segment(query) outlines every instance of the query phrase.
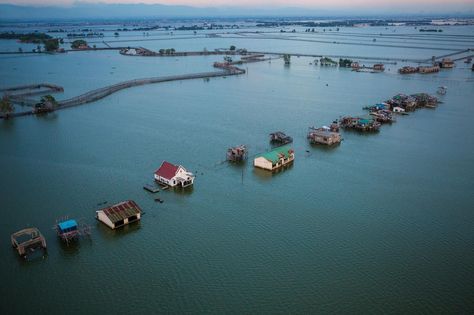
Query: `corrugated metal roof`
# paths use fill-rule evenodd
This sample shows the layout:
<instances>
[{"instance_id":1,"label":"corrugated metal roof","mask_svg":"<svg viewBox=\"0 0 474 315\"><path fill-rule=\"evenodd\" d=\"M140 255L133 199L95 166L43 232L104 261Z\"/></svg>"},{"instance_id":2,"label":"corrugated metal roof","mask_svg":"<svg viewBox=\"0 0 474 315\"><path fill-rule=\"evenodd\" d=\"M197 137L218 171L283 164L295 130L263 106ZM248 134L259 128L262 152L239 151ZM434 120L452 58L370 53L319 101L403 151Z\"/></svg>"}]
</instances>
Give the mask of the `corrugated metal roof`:
<instances>
[{"instance_id":1,"label":"corrugated metal roof","mask_svg":"<svg viewBox=\"0 0 474 315\"><path fill-rule=\"evenodd\" d=\"M75 220L71 219L60 223L58 225L61 230L65 230L70 228L77 227L77 222Z\"/></svg>"},{"instance_id":2,"label":"corrugated metal roof","mask_svg":"<svg viewBox=\"0 0 474 315\"><path fill-rule=\"evenodd\" d=\"M133 200L127 200L129 201L124 201L107 208L101 209L110 220L114 223L118 222L125 219L138 214L142 212L140 208Z\"/></svg>"},{"instance_id":3,"label":"corrugated metal roof","mask_svg":"<svg viewBox=\"0 0 474 315\"><path fill-rule=\"evenodd\" d=\"M268 152L262 154L256 157L263 157L268 160L272 161L274 163L278 162L282 154L285 158L288 158L293 151L290 146L285 145L287 146L282 146L274 149Z\"/></svg>"},{"instance_id":4,"label":"corrugated metal roof","mask_svg":"<svg viewBox=\"0 0 474 315\"><path fill-rule=\"evenodd\" d=\"M338 133L333 132L325 130L313 130L309 133L319 136L328 137L333 137L338 135Z\"/></svg>"}]
</instances>

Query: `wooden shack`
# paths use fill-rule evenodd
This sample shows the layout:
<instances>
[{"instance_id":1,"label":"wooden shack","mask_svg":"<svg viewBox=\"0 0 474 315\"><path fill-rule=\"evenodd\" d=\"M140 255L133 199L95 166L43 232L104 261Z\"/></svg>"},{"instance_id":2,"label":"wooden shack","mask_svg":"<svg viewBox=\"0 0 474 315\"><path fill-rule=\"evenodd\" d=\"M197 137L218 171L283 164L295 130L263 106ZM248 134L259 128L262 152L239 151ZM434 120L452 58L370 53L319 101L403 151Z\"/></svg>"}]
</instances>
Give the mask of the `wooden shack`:
<instances>
[{"instance_id":1,"label":"wooden shack","mask_svg":"<svg viewBox=\"0 0 474 315\"><path fill-rule=\"evenodd\" d=\"M330 128L318 128L310 127L308 133L307 137L312 144L320 144L331 145L336 144L341 142L341 137L339 133L337 132L332 132L331 133Z\"/></svg>"},{"instance_id":2,"label":"wooden shack","mask_svg":"<svg viewBox=\"0 0 474 315\"><path fill-rule=\"evenodd\" d=\"M454 61L452 59L448 58L443 58L441 62L439 64L441 68L453 68L454 66Z\"/></svg>"},{"instance_id":3,"label":"wooden shack","mask_svg":"<svg viewBox=\"0 0 474 315\"><path fill-rule=\"evenodd\" d=\"M127 200L129 201L124 201L109 207L96 211L96 218L108 226L112 229L115 229L123 226L140 220L141 218L142 211L138 205L132 200Z\"/></svg>"},{"instance_id":4,"label":"wooden shack","mask_svg":"<svg viewBox=\"0 0 474 315\"><path fill-rule=\"evenodd\" d=\"M419 71L419 68L417 67L407 66L405 66L397 70L401 74L408 74L415 73Z\"/></svg>"},{"instance_id":5,"label":"wooden shack","mask_svg":"<svg viewBox=\"0 0 474 315\"><path fill-rule=\"evenodd\" d=\"M293 149L289 146L281 146L270 151L262 154L258 156L254 159L254 167L261 168L267 170L273 171L283 167L293 162L295 157Z\"/></svg>"},{"instance_id":6,"label":"wooden shack","mask_svg":"<svg viewBox=\"0 0 474 315\"><path fill-rule=\"evenodd\" d=\"M244 161L247 157L247 149L245 145L240 145L240 146L229 148L227 151L227 160L231 162L240 162Z\"/></svg>"},{"instance_id":7,"label":"wooden shack","mask_svg":"<svg viewBox=\"0 0 474 315\"><path fill-rule=\"evenodd\" d=\"M76 238L80 235L80 232L76 220L70 219L69 220L65 220L57 223L55 227L58 235L63 241L68 242Z\"/></svg>"},{"instance_id":8,"label":"wooden shack","mask_svg":"<svg viewBox=\"0 0 474 315\"><path fill-rule=\"evenodd\" d=\"M270 142L284 145L293 142L293 138L280 131L277 131L270 134Z\"/></svg>"},{"instance_id":9,"label":"wooden shack","mask_svg":"<svg viewBox=\"0 0 474 315\"><path fill-rule=\"evenodd\" d=\"M378 63L380 64L374 64L373 66L373 70L383 72L385 69L384 64Z\"/></svg>"},{"instance_id":10,"label":"wooden shack","mask_svg":"<svg viewBox=\"0 0 474 315\"><path fill-rule=\"evenodd\" d=\"M18 251L19 255L26 258L28 254L33 253L37 249L42 249L45 253L47 247L45 238L37 228L26 228L12 234L11 239L12 246Z\"/></svg>"},{"instance_id":11,"label":"wooden shack","mask_svg":"<svg viewBox=\"0 0 474 315\"><path fill-rule=\"evenodd\" d=\"M422 74L434 73L439 72L440 68L439 66L422 66L418 67L418 72Z\"/></svg>"}]
</instances>

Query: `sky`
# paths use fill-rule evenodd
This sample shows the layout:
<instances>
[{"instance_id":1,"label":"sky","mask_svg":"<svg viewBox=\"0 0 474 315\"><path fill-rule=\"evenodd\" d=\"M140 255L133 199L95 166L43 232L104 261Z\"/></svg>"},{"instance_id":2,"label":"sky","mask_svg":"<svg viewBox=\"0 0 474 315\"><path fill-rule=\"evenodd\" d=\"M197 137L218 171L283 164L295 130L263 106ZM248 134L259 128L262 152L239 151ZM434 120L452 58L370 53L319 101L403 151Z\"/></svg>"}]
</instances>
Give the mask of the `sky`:
<instances>
[{"instance_id":1,"label":"sky","mask_svg":"<svg viewBox=\"0 0 474 315\"><path fill-rule=\"evenodd\" d=\"M449 7L453 5L463 7L470 7L474 6L474 0L379 0L236 0L232 1L226 0L82 0L79 2L96 3L142 3L151 4L186 5L200 7L232 6L253 7L263 7L268 6L322 8L343 8L348 6L353 7L379 8L380 9L400 8L404 7L409 8L415 7L420 8L428 8L431 6L439 7L444 6ZM78 0L0 0L0 3L8 4L27 5L35 5L39 6L50 5L71 6Z\"/></svg>"}]
</instances>

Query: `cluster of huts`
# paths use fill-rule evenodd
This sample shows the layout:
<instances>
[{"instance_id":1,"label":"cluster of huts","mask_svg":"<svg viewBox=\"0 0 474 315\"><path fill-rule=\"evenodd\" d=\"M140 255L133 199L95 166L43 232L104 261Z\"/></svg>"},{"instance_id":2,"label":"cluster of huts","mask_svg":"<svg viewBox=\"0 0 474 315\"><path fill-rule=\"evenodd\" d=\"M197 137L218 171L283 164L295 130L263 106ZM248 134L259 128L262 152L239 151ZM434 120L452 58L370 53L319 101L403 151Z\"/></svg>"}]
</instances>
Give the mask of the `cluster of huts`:
<instances>
[{"instance_id":1,"label":"cluster of huts","mask_svg":"<svg viewBox=\"0 0 474 315\"><path fill-rule=\"evenodd\" d=\"M142 211L138 205L133 200L127 200L96 211L96 219L102 222L112 229L115 229L140 220ZM46 239L36 227L29 227L16 232L11 235L11 242L13 247L17 250L19 255L26 259L29 255L34 253L40 248L45 255L47 248ZM74 219L64 218L56 221L54 228L58 237L67 244L82 237L91 235L91 229L89 225L81 223Z\"/></svg>"},{"instance_id":2,"label":"cluster of huts","mask_svg":"<svg viewBox=\"0 0 474 315\"><path fill-rule=\"evenodd\" d=\"M413 111L419 108L425 107L432 108L436 107L438 103L438 99L437 98L426 93L419 93L410 95L402 94L398 94L388 100L384 103L387 109L394 112L408 112Z\"/></svg>"},{"instance_id":3,"label":"cluster of huts","mask_svg":"<svg viewBox=\"0 0 474 315\"><path fill-rule=\"evenodd\" d=\"M411 94L413 95L398 94L385 102L363 108L369 111L369 115L357 116L346 116L334 121L330 126L314 127L308 127L307 138L311 144L333 145L341 142L342 138L339 132L340 128L357 130L363 132L374 132L379 130L382 124L391 123L396 121L394 113L402 114L423 107L435 107L438 102L437 98L425 93ZM254 160L254 166L260 168L272 171L279 169L292 162L295 158L294 151L289 145L294 139L281 131L270 133L270 141L280 146L270 151L256 156ZM248 154L246 146L241 145L227 150L227 160L233 162L240 162L245 160Z\"/></svg>"},{"instance_id":4,"label":"cluster of huts","mask_svg":"<svg viewBox=\"0 0 474 315\"><path fill-rule=\"evenodd\" d=\"M397 70L401 74L407 74L418 73L425 74L438 72L440 71L440 67L436 65L432 65L434 66L418 66L420 67L405 66Z\"/></svg>"},{"instance_id":5,"label":"cluster of huts","mask_svg":"<svg viewBox=\"0 0 474 315\"><path fill-rule=\"evenodd\" d=\"M437 98L425 93L418 93L413 95L398 94L385 102L363 108L369 111L369 116L355 117L346 116L334 121L329 127L325 126L318 128L310 127L307 136L310 143L315 144L333 145L341 142L342 139L339 132L340 128L357 130L365 132L378 131L381 124L394 122L393 113L403 113L424 107L433 108L439 103ZM255 156L253 163L254 167L270 171L276 171L292 163L295 158L295 153L290 145L294 139L281 131L270 133L270 142L278 146L269 151ZM135 201L127 200L96 211L96 219L112 229L116 229L141 220L142 211ZM176 187L185 188L194 184L195 175L182 166L163 161L161 165L154 173L155 182L166 187ZM37 228L26 228L11 235L12 246L17 249L20 256L24 257L38 249L46 250L46 240ZM54 227L59 238L68 243L84 235L90 235L90 228L86 224L81 225L74 219L65 218L57 221ZM248 158L248 150L244 144L227 149L227 160L233 162L242 162ZM160 191L145 187L148 191L155 192ZM446 91L446 87L441 87L445 93Z\"/></svg>"},{"instance_id":6,"label":"cluster of huts","mask_svg":"<svg viewBox=\"0 0 474 315\"><path fill-rule=\"evenodd\" d=\"M126 200L110 206L102 208L96 211L96 219L112 229L116 229L140 220L143 213L141 209L135 201L131 200ZM174 164L164 161L154 174L156 182L167 187L187 187L193 185L195 176L194 174L186 170L183 166ZM33 253L38 249L42 249L45 254L46 250L46 239L37 228L27 228L11 234L11 240L12 246L17 250L20 256L26 258L29 254ZM82 236L90 236L91 232L91 228L86 224L81 224L75 219L63 218L56 221L54 228L59 238L68 244L78 239Z\"/></svg>"},{"instance_id":7,"label":"cluster of huts","mask_svg":"<svg viewBox=\"0 0 474 315\"><path fill-rule=\"evenodd\" d=\"M410 66L405 66L397 70L401 74L408 74L417 73L426 74L439 72L441 68L449 69L454 67L455 64L454 61L449 58L444 58L440 61L437 61L433 60L432 65L428 66L420 66L416 67Z\"/></svg>"},{"instance_id":8,"label":"cluster of huts","mask_svg":"<svg viewBox=\"0 0 474 315\"><path fill-rule=\"evenodd\" d=\"M340 58L338 62L328 57L323 57L319 59L319 62L321 66L338 66L342 68L352 68L353 71L363 71L378 72L382 72L386 69L385 68L384 64L378 63L371 65L373 66L362 65L358 62L354 61L350 59L346 59ZM314 64L316 65L318 64L318 60L314 60Z\"/></svg>"}]
</instances>

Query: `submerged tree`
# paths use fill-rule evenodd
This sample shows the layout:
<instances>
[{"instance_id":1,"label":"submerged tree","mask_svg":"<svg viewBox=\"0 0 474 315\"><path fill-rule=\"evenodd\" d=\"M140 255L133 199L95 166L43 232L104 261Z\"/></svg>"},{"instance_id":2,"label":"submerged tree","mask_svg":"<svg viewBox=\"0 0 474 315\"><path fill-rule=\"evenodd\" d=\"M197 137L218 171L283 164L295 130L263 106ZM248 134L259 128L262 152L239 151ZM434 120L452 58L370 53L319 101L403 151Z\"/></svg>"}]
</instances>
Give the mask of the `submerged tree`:
<instances>
[{"instance_id":1,"label":"submerged tree","mask_svg":"<svg viewBox=\"0 0 474 315\"><path fill-rule=\"evenodd\" d=\"M49 39L44 41L44 49L49 52L54 51L56 51L59 47L59 40L57 39Z\"/></svg>"},{"instance_id":2,"label":"submerged tree","mask_svg":"<svg viewBox=\"0 0 474 315\"><path fill-rule=\"evenodd\" d=\"M41 98L40 102L35 105L36 114L37 113L46 113L54 111L58 106L59 105L56 99L51 95L46 95Z\"/></svg>"},{"instance_id":3,"label":"submerged tree","mask_svg":"<svg viewBox=\"0 0 474 315\"><path fill-rule=\"evenodd\" d=\"M76 40L72 42L71 47L73 49L77 49L81 47L87 47L88 45L86 41L84 40Z\"/></svg>"},{"instance_id":4,"label":"submerged tree","mask_svg":"<svg viewBox=\"0 0 474 315\"><path fill-rule=\"evenodd\" d=\"M0 112L4 114L6 117L10 116L8 115L14 111L14 108L12 104L7 96L3 96L1 100L0 101Z\"/></svg>"}]
</instances>

